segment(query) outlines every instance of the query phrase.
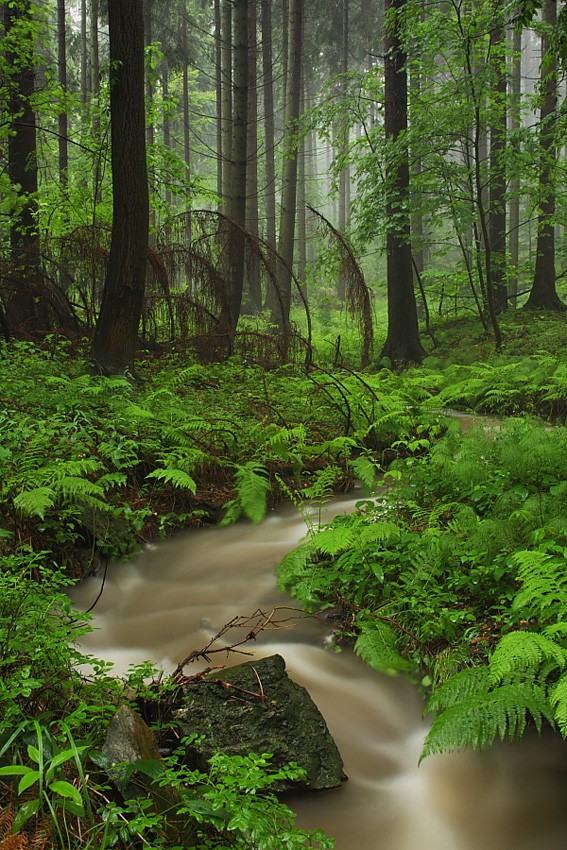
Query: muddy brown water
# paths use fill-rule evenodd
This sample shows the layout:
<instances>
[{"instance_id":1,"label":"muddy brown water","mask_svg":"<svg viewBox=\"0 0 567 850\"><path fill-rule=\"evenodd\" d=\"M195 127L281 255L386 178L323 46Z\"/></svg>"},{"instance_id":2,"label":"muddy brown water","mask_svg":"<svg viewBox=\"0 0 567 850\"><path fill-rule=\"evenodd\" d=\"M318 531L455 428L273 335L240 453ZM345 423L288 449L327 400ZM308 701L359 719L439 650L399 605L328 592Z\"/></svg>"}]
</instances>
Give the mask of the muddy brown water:
<instances>
[{"instance_id":1,"label":"muddy brown water","mask_svg":"<svg viewBox=\"0 0 567 850\"><path fill-rule=\"evenodd\" d=\"M293 679L307 688L323 714L341 752L350 781L333 791L288 800L304 829L320 827L336 839L336 850L564 850L567 845L567 760L565 744L555 734L527 736L520 744L498 745L483 755L470 752L453 753L429 758L417 767L427 723L422 719L423 705L415 688L406 681L377 674L348 651L338 653L328 650L329 626L324 622L296 619L291 611L278 611L281 627L263 634L251 649L256 657L279 651ZM123 673L130 664L150 659L169 671L192 651L204 647L222 626L236 616L293 604L277 591L274 578L277 562L306 534L305 522L294 509L286 508L270 515L261 526L245 525L188 532L144 552L133 563L111 565L102 595L94 610L94 632L84 639L83 650L114 662L116 673ZM90 578L72 591L76 606L87 609L99 591L101 579ZM332 513L351 511L355 497L333 503ZM213 656L213 663L226 663L224 656ZM191 664L186 673L199 672ZM232 655L229 664L243 659Z\"/></svg>"}]
</instances>

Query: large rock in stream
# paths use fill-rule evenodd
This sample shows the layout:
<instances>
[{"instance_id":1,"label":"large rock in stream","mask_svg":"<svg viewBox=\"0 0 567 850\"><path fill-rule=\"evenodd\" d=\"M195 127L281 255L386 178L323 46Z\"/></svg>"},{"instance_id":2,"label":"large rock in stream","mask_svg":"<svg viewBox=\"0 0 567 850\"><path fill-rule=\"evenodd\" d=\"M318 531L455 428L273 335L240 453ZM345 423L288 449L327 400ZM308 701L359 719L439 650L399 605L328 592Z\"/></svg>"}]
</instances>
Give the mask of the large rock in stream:
<instances>
[{"instance_id":1,"label":"large rock in stream","mask_svg":"<svg viewBox=\"0 0 567 850\"><path fill-rule=\"evenodd\" d=\"M305 780L296 782L280 782L272 787L277 791L296 789L321 790L337 787L346 779L340 754L321 714L305 688L293 682L286 673L284 659L277 654L263 659L249 662L208 675L203 680L183 686L182 706L174 712L173 724L182 736L195 733L200 737L187 748L187 763L206 771L207 760L219 751L232 755L272 753L271 765L278 768L292 761L307 771Z\"/></svg>"}]
</instances>

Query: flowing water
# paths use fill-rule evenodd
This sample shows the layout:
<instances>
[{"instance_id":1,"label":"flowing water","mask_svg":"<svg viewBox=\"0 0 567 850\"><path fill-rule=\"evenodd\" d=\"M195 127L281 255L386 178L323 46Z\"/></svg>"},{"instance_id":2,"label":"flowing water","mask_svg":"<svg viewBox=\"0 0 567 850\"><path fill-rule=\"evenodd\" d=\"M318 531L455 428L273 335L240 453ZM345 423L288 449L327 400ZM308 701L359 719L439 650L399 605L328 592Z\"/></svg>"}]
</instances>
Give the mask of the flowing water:
<instances>
[{"instance_id":1,"label":"flowing water","mask_svg":"<svg viewBox=\"0 0 567 850\"><path fill-rule=\"evenodd\" d=\"M325 648L330 625L294 617L292 611L281 608L275 615L281 626L262 634L252 649L256 657L277 652L284 657L291 677L307 688L323 714L341 752L349 780L338 790L294 797L288 802L298 814L298 824L306 828L321 827L336 840L336 850L564 850L567 844L567 762L565 744L551 733L540 738L528 735L519 745L501 745L482 755L469 752L430 757L418 768L417 763L427 727L421 717L423 706L415 688L400 679L381 676L347 651L337 654ZM275 589L274 567L305 533L305 522L290 508L272 514L261 526L238 525L229 528L188 532L144 552L135 562L111 567L95 611L94 632L84 639L84 650L115 663L116 672L123 673L130 664L149 659L170 671L193 650L202 649L222 626L237 616L294 604ZM89 578L72 592L77 606L88 609L100 589L101 579ZM352 509L353 498L333 504L334 513ZM225 653L212 656L212 664L224 664ZM237 663L243 658L232 654L227 663ZM198 672L199 667L187 666L186 673Z\"/></svg>"}]
</instances>

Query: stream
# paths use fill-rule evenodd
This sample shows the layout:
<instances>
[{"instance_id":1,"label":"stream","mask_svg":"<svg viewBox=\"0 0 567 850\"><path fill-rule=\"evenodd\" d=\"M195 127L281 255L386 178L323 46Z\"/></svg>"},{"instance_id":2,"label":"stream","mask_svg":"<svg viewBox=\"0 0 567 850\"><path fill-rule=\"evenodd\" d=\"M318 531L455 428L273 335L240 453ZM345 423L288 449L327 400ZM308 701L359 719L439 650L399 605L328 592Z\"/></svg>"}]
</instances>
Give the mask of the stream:
<instances>
[{"instance_id":1,"label":"stream","mask_svg":"<svg viewBox=\"0 0 567 850\"><path fill-rule=\"evenodd\" d=\"M284 609L279 613L280 627L262 634L254 645L242 647L257 657L278 652L285 658L289 675L307 688L323 715L343 757L349 781L336 790L287 799L303 829L321 827L336 840L336 850L564 850L567 840L567 751L560 737L550 732L540 737L529 734L518 744L497 745L484 755L466 751L431 757L417 765L427 725L422 718L423 704L415 688L403 680L382 675L369 668L347 650L339 653L326 649L330 626ZM259 526L240 524L228 528L191 531L147 549L135 561L110 566L103 592L94 610L94 632L83 639L83 651L114 662L117 675L124 672L130 664L150 659L170 671L192 651L203 648L222 626L237 616L296 604L275 589L275 565L306 533L304 521L293 508L287 507L274 512ZM76 606L87 609L100 591L101 579L88 578L72 591ZM353 495L331 504L333 514L352 510ZM213 654L212 664L237 663L248 658ZM200 670L193 663L186 668L187 676Z\"/></svg>"}]
</instances>

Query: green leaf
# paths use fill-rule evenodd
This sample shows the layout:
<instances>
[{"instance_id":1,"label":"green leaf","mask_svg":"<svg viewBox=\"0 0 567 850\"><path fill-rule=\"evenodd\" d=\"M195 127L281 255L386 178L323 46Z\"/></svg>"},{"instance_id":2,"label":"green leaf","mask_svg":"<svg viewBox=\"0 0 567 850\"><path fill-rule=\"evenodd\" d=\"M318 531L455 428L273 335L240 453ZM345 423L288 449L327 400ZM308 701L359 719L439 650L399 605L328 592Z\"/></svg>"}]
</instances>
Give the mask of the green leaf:
<instances>
[{"instance_id":1,"label":"green leaf","mask_svg":"<svg viewBox=\"0 0 567 850\"><path fill-rule=\"evenodd\" d=\"M65 780L55 780L48 785L51 791L65 798L69 798L78 805L82 805L82 798L80 792L72 784Z\"/></svg>"},{"instance_id":2,"label":"green leaf","mask_svg":"<svg viewBox=\"0 0 567 850\"><path fill-rule=\"evenodd\" d=\"M21 492L13 500L14 507L25 515L30 516L37 516L41 519L45 519L45 512L55 504L55 491L49 487L44 486Z\"/></svg>"},{"instance_id":3,"label":"green leaf","mask_svg":"<svg viewBox=\"0 0 567 850\"><path fill-rule=\"evenodd\" d=\"M40 805L40 799L35 799L26 802L21 806L16 815L13 822L12 829L13 834L20 832L24 824L38 812Z\"/></svg>"},{"instance_id":4,"label":"green leaf","mask_svg":"<svg viewBox=\"0 0 567 850\"><path fill-rule=\"evenodd\" d=\"M29 769L27 774L22 776L18 786L18 794L22 794L26 790L39 781L41 775L40 771L33 770Z\"/></svg>"},{"instance_id":5,"label":"green leaf","mask_svg":"<svg viewBox=\"0 0 567 850\"><path fill-rule=\"evenodd\" d=\"M197 489L197 484L191 476L183 470L175 468L163 468L152 471L145 478L153 478L161 480L167 483L171 483L175 487L181 489L188 489L191 493L195 494Z\"/></svg>"}]
</instances>

